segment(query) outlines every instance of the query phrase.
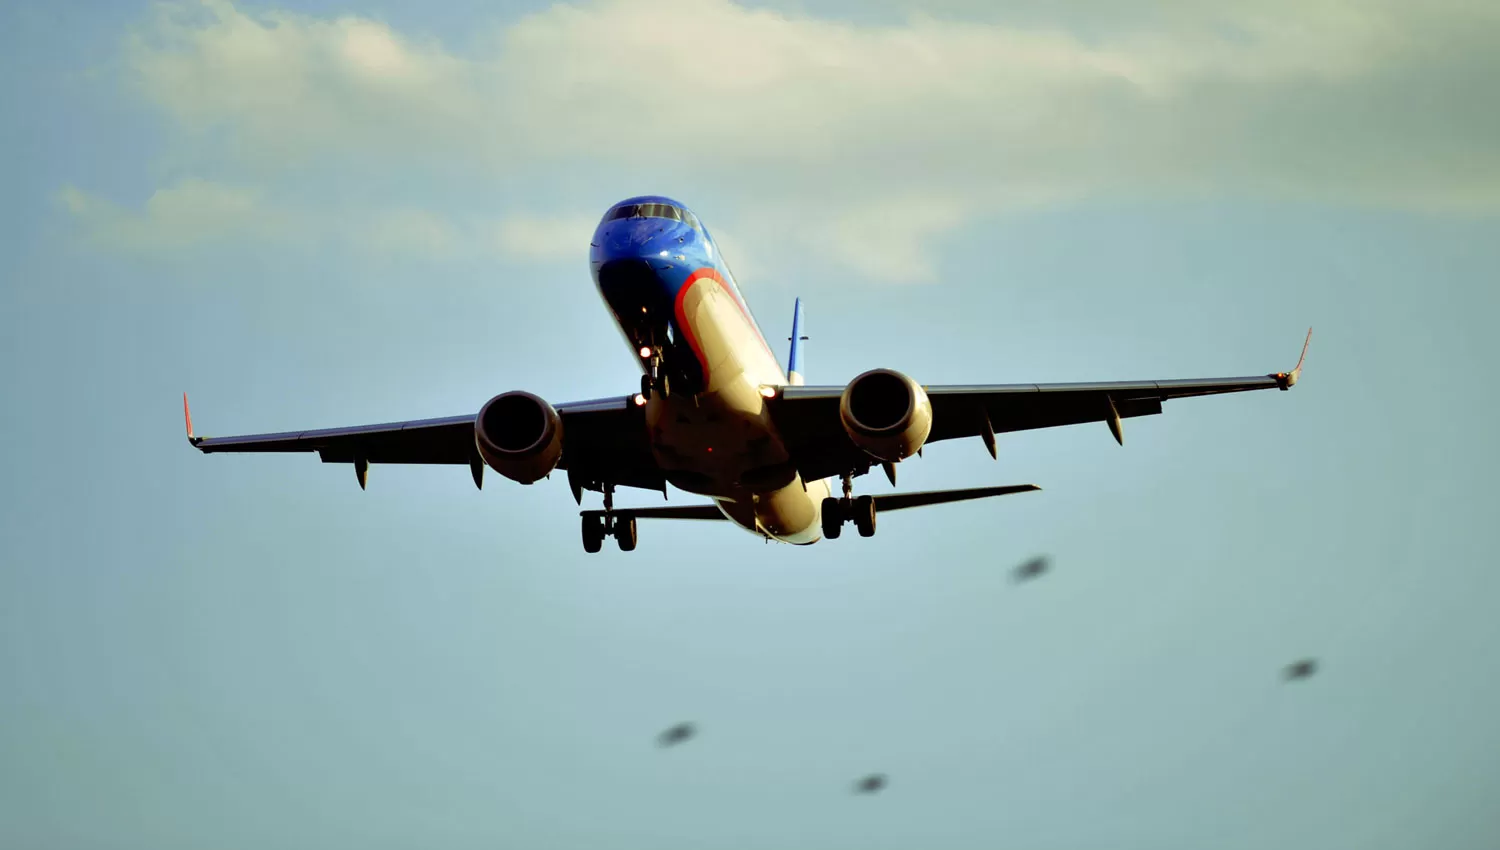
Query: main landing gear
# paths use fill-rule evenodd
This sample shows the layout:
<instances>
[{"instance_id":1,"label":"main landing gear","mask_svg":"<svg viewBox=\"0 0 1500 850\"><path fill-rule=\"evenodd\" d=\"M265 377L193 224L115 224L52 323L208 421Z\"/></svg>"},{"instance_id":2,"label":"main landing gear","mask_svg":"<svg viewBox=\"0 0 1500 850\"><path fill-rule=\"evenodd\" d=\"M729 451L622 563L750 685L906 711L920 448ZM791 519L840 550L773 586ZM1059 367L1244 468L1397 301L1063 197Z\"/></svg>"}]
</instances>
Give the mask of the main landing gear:
<instances>
[{"instance_id":1,"label":"main landing gear","mask_svg":"<svg viewBox=\"0 0 1500 850\"><path fill-rule=\"evenodd\" d=\"M828 539L836 539L840 536L843 524L852 521L861 537L872 537L876 529L876 507L873 497L867 495L856 498L852 498L852 480L847 475L843 479L843 498L828 497L822 501L822 528L823 536Z\"/></svg>"},{"instance_id":2,"label":"main landing gear","mask_svg":"<svg viewBox=\"0 0 1500 850\"><path fill-rule=\"evenodd\" d=\"M604 514L589 513L582 516L582 538L585 551L591 554L601 551L604 539L611 536L615 538L621 551L634 551L637 543L637 522L635 516L628 514L615 515L613 511L612 487L606 487L604 491Z\"/></svg>"}]
</instances>

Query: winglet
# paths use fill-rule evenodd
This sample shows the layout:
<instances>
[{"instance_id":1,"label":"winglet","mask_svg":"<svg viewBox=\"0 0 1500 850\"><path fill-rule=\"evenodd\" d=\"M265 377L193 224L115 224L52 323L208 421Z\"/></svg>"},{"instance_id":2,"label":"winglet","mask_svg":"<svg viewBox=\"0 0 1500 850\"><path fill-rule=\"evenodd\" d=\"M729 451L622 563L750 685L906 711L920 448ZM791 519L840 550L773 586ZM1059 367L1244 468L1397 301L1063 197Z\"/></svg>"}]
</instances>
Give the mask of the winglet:
<instances>
[{"instance_id":1,"label":"winglet","mask_svg":"<svg viewBox=\"0 0 1500 850\"><path fill-rule=\"evenodd\" d=\"M194 433L188 401L187 395L184 391L183 396L183 402L185 422L187 437L190 443L196 446L201 438L196 437Z\"/></svg>"},{"instance_id":2,"label":"winglet","mask_svg":"<svg viewBox=\"0 0 1500 850\"><path fill-rule=\"evenodd\" d=\"M1292 371L1276 373L1271 376L1276 379L1281 390L1287 390L1296 384L1300 376L1313 330L1309 328L1299 360Z\"/></svg>"}]
</instances>

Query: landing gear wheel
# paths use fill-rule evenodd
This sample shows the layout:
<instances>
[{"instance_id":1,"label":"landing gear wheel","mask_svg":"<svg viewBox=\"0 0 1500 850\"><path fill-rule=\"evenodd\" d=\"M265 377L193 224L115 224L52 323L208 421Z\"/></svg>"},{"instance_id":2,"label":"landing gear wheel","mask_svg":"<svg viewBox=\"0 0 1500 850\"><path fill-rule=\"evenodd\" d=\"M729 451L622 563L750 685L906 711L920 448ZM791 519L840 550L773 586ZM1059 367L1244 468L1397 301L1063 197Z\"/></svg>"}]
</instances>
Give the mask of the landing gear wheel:
<instances>
[{"instance_id":1,"label":"landing gear wheel","mask_svg":"<svg viewBox=\"0 0 1500 850\"><path fill-rule=\"evenodd\" d=\"M876 528L876 509L873 497L867 495L860 497L853 502L852 517L860 536L868 538L874 535Z\"/></svg>"},{"instance_id":2,"label":"landing gear wheel","mask_svg":"<svg viewBox=\"0 0 1500 850\"><path fill-rule=\"evenodd\" d=\"M652 380L650 374L642 374L640 384L640 393L643 398L647 400L651 399L652 389Z\"/></svg>"},{"instance_id":3,"label":"landing gear wheel","mask_svg":"<svg viewBox=\"0 0 1500 850\"><path fill-rule=\"evenodd\" d=\"M839 538L844 520L841 501L833 497L823 499L821 511L821 524L824 538L832 540Z\"/></svg>"},{"instance_id":4,"label":"landing gear wheel","mask_svg":"<svg viewBox=\"0 0 1500 850\"><path fill-rule=\"evenodd\" d=\"M615 527L613 533L617 541L620 550L627 552L632 551L636 548L637 540L637 531L636 518L632 516L617 516L615 520Z\"/></svg>"},{"instance_id":5,"label":"landing gear wheel","mask_svg":"<svg viewBox=\"0 0 1500 850\"><path fill-rule=\"evenodd\" d=\"M670 397L670 383L668 374L664 371L661 371L656 382L656 391L660 394L661 398L665 399Z\"/></svg>"},{"instance_id":6,"label":"landing gear wheel","mask_svg":"<svg viewBox=\"0 0 1500 850\"><path fill-rule=\"evenodd\" d=\"M595 515L587 515L582 518L582 535L584 550L591 554L600 552L605 534L601 519Z\"/></svg>"}]
</instances>

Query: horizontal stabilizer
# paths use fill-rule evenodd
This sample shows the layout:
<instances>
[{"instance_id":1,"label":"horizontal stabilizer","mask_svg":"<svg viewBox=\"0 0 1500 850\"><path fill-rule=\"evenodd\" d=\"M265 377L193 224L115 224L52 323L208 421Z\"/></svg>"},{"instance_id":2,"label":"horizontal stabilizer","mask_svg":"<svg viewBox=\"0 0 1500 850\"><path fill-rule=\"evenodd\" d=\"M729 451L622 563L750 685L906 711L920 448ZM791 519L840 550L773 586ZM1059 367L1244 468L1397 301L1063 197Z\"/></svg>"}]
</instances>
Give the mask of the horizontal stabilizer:
<instances>
[{"instance_id":1,"label":"horizontal stabilizer","mask_svg":"<svg viewBox=\"0 0 1500 850\"><path fill-rule=\"evenodd\" d=\"M986 498L1040 490L1035 484L1026 484L964 489L873 495L877 513L917 507ZM614 514L642 519L726 520L725 515L715 505L695 505L691 506L643 508L616 508ZM582 517L605 517L605 512L600 510L580 511Z\"/></svg>"},{"instance_id":2,"label":"horizontal stabilizer","mask_svg":"<svg viewBox=\"0 0 1500 850\"><path fill-rule=\"evenodd\" d=\"M1025 492L1040 490L1038 486L1032 484L1003 486L963 489L890 494L873 496L877 513L938 504L979 499Z\"/></svg>"},{"instance_id":3,"label":"horizontal stabilizer","mask_svg":"<svg viewBox=\"0 0 1500 850\"><path fill-rule=\"evenodd\" d=\"M632 508L624 507L615 509L614 514L621 516L629 516L641 519L720 520L726 520L725 516L715 505L694 505L692 506L645 508ZM580 511L580 516L604 518L605 512L601 510Z\"/></svg>"}]
</instances>

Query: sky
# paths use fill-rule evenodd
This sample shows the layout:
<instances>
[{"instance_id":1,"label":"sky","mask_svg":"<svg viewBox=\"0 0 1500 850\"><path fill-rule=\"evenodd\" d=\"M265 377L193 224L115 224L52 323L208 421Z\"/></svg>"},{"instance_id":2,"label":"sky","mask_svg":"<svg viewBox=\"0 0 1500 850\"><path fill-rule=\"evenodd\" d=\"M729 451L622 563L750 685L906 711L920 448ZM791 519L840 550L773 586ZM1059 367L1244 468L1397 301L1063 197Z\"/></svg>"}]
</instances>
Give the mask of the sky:
<instances>
[{"instance_id":1,"label":"sky","mask_svg":"<svg viewBox=\"0 0 1500 850\"><path fill-rule=\"evenodd\" d=\"M580 0L572 4L315 0L267 4L121 1L0 8L0 469L0 846L24 848L354 847L709 848L1490 848L1498 838L1497 516L1493 320L1500 305L1500 114L1490 107L1500 10L1478 0L1249 0L1245 2ZM189 392L199 434L234 434L472 413L497 392L524 388L556 402L631 392L638 371L587 278L587 237L609 203L642 192L679 198L713 228L767 336L785 336L796 296L806 301L808 382L839 385L869 367L895 367L926 383L1160 379L1262 374L1292 367L1307 327L1316 328L1302 381L1292 392L1181 400L1125 425L1122 448L1101 424L1001 436L997 461L976 441L942 443L900 467L900 490L1036 482L1042 492L882 517L878 535L790 548L715 524L643 522L636 552L583 553L573 499L559 480L522 488L492 474L479 492L463 468L373 467L364 492L349 469L304 456L200 456L183 441L179 394ZM1321 662L1312 680L1284 683L1281 668L1305 656ZM667 751L654 736L684 720L700 735ZM880 795L852 796L849 784L874 771L891 778ZM1020 585L1009 571L1042 554L1053 571ZM879 474L857 481L863 493L892 489Z\"/></svg>"}]
</instances>

